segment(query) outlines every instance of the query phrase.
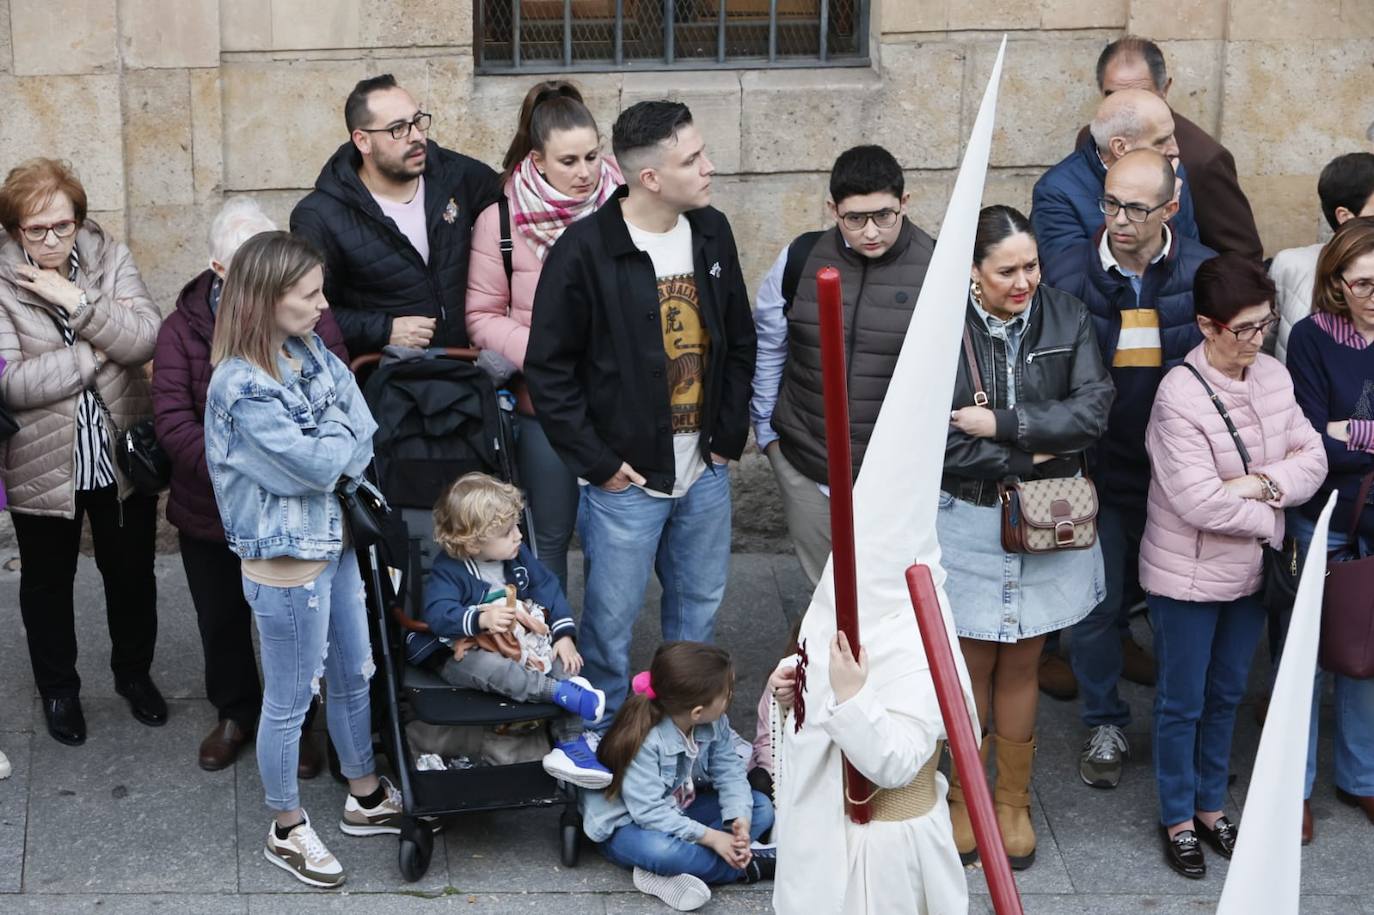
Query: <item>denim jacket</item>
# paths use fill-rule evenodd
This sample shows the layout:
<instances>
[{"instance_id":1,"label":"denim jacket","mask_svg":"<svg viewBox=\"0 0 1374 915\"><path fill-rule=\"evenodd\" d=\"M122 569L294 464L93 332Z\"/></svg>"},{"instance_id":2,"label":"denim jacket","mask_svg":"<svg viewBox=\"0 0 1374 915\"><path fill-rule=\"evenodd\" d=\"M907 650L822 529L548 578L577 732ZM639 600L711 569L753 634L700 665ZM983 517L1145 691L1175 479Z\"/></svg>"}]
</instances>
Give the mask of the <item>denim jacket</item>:
<instances>
[{"instance_id":1,"label":"denim jacket","mask_svg":"<svg viewBox=\"0 0 1374 915\"><path fill-rule=\"evenodd\" d=\"M341 476L358 477L372 460L372 436L377 427L347 366L328 350L314 333L308 342L298 337L287 338L286 349L302 363L298 374L283 357L278 357L279 382L243 358L231 358L215 368L208 391L205 416L206 458L228 545L243 560L283 557L334 561L342 551L343 513L333 489Z\"/></svg>"},{"instance_id":2,"label":"denim jacket","mask_svg":"<svg viewBox=\"0 0 1374 915\"><path fill-rule=\"evenodd\" d=\"M675 805L672 793L692 776L699 791L702 782L710 782L718 794L723 821L751 817L753 806L752 793L746 778L744 762L736 751L728 717L723 715L717 722L695 726L693 734L699 749L695 762L687 755L685 741L671 717L666 716L650 731L625 773L617 797L608 800L604 791L584 791L584 832L595 842L605 842L619 827L632 823L642 828L661 832L688 842L697 842L705 834L706 826L685 815Z\"/></svg>"}]
</instances>

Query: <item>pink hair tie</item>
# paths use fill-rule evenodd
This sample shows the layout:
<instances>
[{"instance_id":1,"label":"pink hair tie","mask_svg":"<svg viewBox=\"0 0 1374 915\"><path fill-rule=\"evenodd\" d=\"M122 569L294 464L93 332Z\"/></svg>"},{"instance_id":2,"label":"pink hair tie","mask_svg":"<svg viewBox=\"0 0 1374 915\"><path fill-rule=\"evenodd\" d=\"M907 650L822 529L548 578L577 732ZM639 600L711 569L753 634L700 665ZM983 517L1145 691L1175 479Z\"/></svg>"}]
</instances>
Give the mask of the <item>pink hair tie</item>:
<instances>
[{"instance_id":1,"label":"pink hair tie","mask_svg":"<svg viewBox=\"0 0 1374 915\"><path fill-rule=\"evenodd\" d=\"M657 698L651 682L651 675L650 671L646 670L637 674L632 678L631 685L634 692L652 701Z\"/></svg>"}]
</instances>

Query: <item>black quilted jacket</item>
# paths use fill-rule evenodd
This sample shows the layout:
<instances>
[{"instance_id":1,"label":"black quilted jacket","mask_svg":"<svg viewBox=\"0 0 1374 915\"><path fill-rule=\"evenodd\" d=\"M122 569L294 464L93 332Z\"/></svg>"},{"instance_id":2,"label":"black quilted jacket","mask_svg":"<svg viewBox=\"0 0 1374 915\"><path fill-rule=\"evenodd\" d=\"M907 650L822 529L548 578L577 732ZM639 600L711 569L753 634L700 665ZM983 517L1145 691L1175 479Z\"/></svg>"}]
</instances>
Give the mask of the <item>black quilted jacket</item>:
<instances>
[{"instance_id":1,"label":"black quilted jacket","mask_svg":"<svg viewBox=\"0 0 1374 915\"><path fill-rule=\"evenodd\" d=\"M480 211L500 194L496 172L481 162L429 142L425 174L425 207L430 249L428 266L391 218L385 216L358 176L360 157L351 141L344 143L324 166L312 191L293 209L289 228L314 243L326 259L326 293L351 355L380 351L389 341L393 317L421 315L438 319L433 346L466 346L468 342L463 315L472 225Z\"/></svg>"}]
</instances>

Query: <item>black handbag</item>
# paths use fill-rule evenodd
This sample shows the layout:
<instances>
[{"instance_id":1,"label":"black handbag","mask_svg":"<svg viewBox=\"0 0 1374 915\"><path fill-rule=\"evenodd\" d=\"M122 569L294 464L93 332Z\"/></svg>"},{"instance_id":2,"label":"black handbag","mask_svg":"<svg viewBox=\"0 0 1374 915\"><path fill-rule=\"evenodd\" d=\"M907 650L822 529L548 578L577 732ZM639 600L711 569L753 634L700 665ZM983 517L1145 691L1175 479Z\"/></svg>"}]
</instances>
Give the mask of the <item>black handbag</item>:
<instances>
[{"instance_id":1,"label":"black handbag","mask_svg":"<svg viewBox=\"0 0 1374 915\"><path fill-rule=\"evenodd\" d=\"M0 442L7 440L19 431L20 425L14 417L4 405L0 403Z\"/></svg>"},{"instance_id":2,"label":"black handbag","mask_svg":"<svg viewBox=\"0 0 1374 915\"><path fill-rule=\"evenodd\" d=\"M157 442L154 419L143 420L121 431L106 403L95 389L91 388L91 392L107 420L111 434L111 445L115 462L137 493L146 496L155 496L168 487L171 479L172 465L170 458Z\"/></svg>"},{"instance_id":3,"label":"black handbag","mask_svg":"<svg viewBox=\"0 0 1374 915\"><path fill-rule=\"evenodd\" d=\"M345 523L355 548L366 549L384 541L386 523L391 510L381 491L370 481L363 477L352 479L346 477L339 480L335 492L342 506Z\"/></svg>"}]
</instances>

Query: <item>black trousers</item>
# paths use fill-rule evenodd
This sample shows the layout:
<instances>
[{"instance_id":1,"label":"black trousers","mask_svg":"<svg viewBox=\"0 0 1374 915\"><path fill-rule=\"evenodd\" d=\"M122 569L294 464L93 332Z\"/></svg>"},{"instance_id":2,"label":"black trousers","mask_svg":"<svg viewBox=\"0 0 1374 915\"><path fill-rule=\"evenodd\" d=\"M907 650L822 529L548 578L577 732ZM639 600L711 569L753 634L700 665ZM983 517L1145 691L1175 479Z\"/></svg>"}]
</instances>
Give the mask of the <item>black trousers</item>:
<instances>
[{"instance_id":1,"label":"black trousers","mask_svg":"<svg viewBox=\"0 0 1374 915\"><path fill-rule=\"evenodd\" d=\"M156 583L154 561L157 498L133 495L120 504L115 485L77 493L74 519L11 512L21 560L20 603L36 685L43 698L71 698L79 695L80 679L76 669L78 645L74 616L74 587L83 517L89 517L97 567L103 579L111 652L111 667L117 682L149 675L157 637Z\"/></svg>"},{"instance_id":2,"label":"black trousers","mask_svg":"<svg viewBox=\"0 0 1374 915\"><path fill-rule=\"evenodd\" d=\"M222 542L207 541L182 534L179 539L183 566L196 613L203 648L206 696L217 710L220 720L231 719L247 730L251 730L261 711L262 690L252 638L252 609L244 598L240 559Z\"/></svg>"}]
</instances>

